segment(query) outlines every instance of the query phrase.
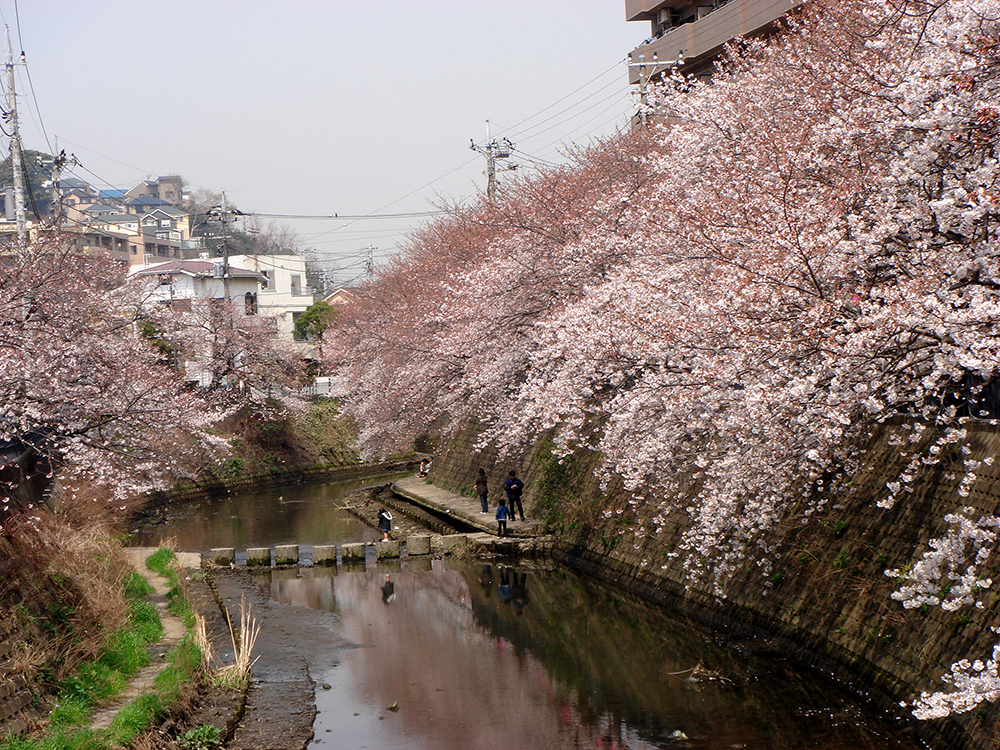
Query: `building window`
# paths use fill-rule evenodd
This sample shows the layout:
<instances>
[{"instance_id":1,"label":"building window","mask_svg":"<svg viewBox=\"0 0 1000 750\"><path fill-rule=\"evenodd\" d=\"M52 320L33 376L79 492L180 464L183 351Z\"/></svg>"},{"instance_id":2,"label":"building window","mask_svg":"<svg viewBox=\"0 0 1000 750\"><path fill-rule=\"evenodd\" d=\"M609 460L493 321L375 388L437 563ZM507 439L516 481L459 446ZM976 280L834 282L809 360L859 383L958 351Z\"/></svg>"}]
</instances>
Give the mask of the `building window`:
<instances>
[{"instance_id":1,"label":"building window","mask_svg":"<svg viewBox=\"0 0 1000 750\"><path fill-rule=\"evenodd\" d=\"M301 295L302 291L301 286L301 275L291 275L291 295Z\"/></svg>"},{"instance_id":2,"label":"building window","mask_svg":"<svg viewBox=\"0 0 1000 750\"><path fill-rule=\"evenodd\" d=\"M258 310L257 305L257 295L248 291L245 295L245 314L249 316L256 315Z\"/></svg>"},{"instance_id":3,"label":"building window","mask_svg":"<svg viewBox=\"0 0 1000 750\"><path fill-rule=\"evenodd\" d=\"M262 284L262 289L268 289L270 286L270 271L265 270L261 272L264 277Z\"/></svg>"}]
</instances>

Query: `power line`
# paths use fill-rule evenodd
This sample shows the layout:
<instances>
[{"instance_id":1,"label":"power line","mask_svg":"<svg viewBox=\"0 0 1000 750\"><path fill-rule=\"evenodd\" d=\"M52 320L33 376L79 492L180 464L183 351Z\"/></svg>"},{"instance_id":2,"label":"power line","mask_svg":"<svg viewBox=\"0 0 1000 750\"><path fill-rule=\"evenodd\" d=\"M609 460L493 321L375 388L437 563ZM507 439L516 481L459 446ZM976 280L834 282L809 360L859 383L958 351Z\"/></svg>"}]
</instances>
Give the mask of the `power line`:
<instances>
[{"instance_id":1,"label":"power line","mask_svg":"<svg viewBox=\"0 0 1000 750\"><path fill-rule=\"evenodd\" d=\"M63 137L62 139L64 142L95 155L101 158L106 159L115 163L135 170L143 174L149 175L154 172L150 170L145 170L117 160L111 157L101 154L79 144L74 143ZM121 187L109 182L105 183L110 187ZM135 183L129 183L130 185Z\"/></svg>"},{"instance_id":2,"label":"power line","mask_svg":"<svg viewBox=\"0 0 1000 750\"><path fill-rule=\"evenodd\" d=\"M516 131L517 125L507 128L501 125L502 132L510 132L528 138L538 138L538 132L546 132L560 125L570 121L573 118L568 118L559 122L552 126L540 131L532 133L538 127L570 111L614 85L620 85L620 81L614 80L596 90L578 102L532 125L524 131ZM608 100L606 97L602 102ZM584 112L589 110L585 109Z\"/></svg>"},{"instance_id":3,"label":"power line","mask_svg":"<svg viewBox=\"0 0 1000 750\"><path fill-rule=\"evenodd\" d=\"M30 71L25 60L24 68L28 84L28 88L31 94L32 101L34 104L35 113L38 118L38 124L41 130L42 134L50 153L54 150L51 142L48 136L37 100L34 87L31 78Z\"/></svg>"},{"instance_id":4,"label":"power line","mask_svg":"<svg viewBox=\"0 0 1000 750\"><path fill-rule=\"evenodd\" d=\"M19 47L23 54L24 46L21 37L21 32L19 18L19 9L17 0L14 0L15 16Z\"/></svg>"},{"instance_id":5,"label":"power line","mask_svg":"<svg viewBox=\"0 0 1000 750\"><path fill-rule=\"evenodd\" d=\"M512 126L514 129L520 126L564 101L574 95L619 66L624 62L626 58L622 58L616 62L610 67L573 91L562 97L536 113L524 119Z\"/></svg>"},{"instance_id":6,"label":"power line","mask_svg":"<svg viewBox=\"0 0 1000 750\"><path fill-rule=\"evenodd\" d=\"M435 211L385 214L342 215L338 214L326 215L313 215L279 214L252 212L241 212L246 216L265 218L317 220L350 220L355 221L365 219L421 218L445 214L448 211L439 210Z\"/></svg>"}]
</instances>

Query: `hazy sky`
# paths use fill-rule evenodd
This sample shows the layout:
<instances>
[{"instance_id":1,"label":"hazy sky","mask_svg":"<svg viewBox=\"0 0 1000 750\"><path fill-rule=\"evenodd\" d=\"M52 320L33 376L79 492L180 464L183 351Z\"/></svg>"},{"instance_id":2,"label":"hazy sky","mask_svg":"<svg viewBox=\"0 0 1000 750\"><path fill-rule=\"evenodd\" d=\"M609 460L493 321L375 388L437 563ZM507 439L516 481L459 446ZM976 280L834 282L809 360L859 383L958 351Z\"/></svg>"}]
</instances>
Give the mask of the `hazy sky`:
<instances>
[{"instance_id":1,"label":"hazy sky","mask_svg":"<svg viewBox=\"0 0 1000 750\"><path fill-rule=\"evenodd\" d=\"M179 173L192 186L223 191L243 211L265 214L369 215L428 211L441 198L460 200L485 188L485 159L469 149L470 138L485 143L487 118L494 136L508 136L517 148L513 161L523 167L560 160L560 145L611 133L626 123L632 106L623 58L650 33L648 24L624 21L624 0L501 0L496 2L335 0L125 2L109 0L0 0L3 22L9 26L14 50L24 49L28 66L16 69L24 147L49 151L57 144L82 162L73 173L99 187L129 187L148 176ZM379 247L375 260L394 250L413 218L352 221L279 220L298 232L303 248L314 248L343 282L360 272L357 254L369 244Z\"/></svg>"}]
</instances>

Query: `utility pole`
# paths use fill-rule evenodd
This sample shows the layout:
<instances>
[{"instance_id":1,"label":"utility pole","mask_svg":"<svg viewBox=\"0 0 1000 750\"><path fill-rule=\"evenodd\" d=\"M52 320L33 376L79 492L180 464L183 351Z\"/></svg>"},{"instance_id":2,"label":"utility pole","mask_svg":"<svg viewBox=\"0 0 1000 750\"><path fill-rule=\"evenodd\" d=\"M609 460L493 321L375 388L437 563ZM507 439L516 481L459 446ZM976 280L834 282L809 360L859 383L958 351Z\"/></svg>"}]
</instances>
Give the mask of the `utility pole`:
<instances>
[{"instance_id":1,"label":"utility pole","mask_svg":"<svg viewBox=\"0 0 1000 750\"><path fill-rule=\"evenodd\" d=\"M253 246L253 250L254 270L259 273L260 272L259 263L259 238L260 230L256 215L252 219L249 229L249 233L252 238Z\"/></svg>"},{"instance_id":2,"label":"utility pole","mask_svg":"<svg viewBox=\"0 0 1000 750\"><path fill-rule=\"evenodd\" d=\"M229 236L230 214L227 208L226 195L224 190L222 193L221 214L221 218L223 226L222 249L222 255L223 259L222 268L223 284L224 294L226 305L231 302L230 296L229 263Z\"/></svg>"},{"instance_id":3,"label":"utility pole","mask_svg":"<svg viewBox=\"0 0 1000 750\"><path fill-rule=\"evenodd\" d=\"M496 171L509 171L517 168L516 163L497 168L497 159L509 159L514 150L514 146L506 137L500 141L490 138L489 121L487 119L487 143L483 146L479 146L470 138L470 149L484 155L487 161L487 198L490 202L494 202L496 197Z\"/></svg>"},{"instance_id":4,"label":"utility pole","mask_svg":"<svg viewBox=\"0 0 1000 750\"><path fill-rule=\"evenodd\" d=\"M366 274L369 280L373 279L374 273L374 266L373 253L377 248L370 244L366 247L367 253L367 257L365 263Z\"/></svg>"},{"instance_id":5,"label":"utility pole","mask_svg":"<svg viewBox=\"0 0 1000 750\"><path fill-rule=\"evenodd\" d=\"M66 155L65 150L58 150L58 138L55 136L55 149L57 153L54 157L51 166L51 173L53 200L54 207L52 221L53 225L57 232L61 231L62 226L63 210L61 190L61 172L69 166L77 166L79 162L74 154Z\"/></svg>"},{"instance_id":6,"label":"utility pole","mask_svg":"<svg viewBox=\"0 0 1000 750\"><path fill-rule=\"evenodd\" d=\"M648 84L652 77L668 69L681 66L684 62L684 51L681 50L676 61L672 63L661 64L658 60L658 53L654 51L651 70L647 71L647 62L644 54L638 55L638 62L634 62L631 52L628 56L628 68L638 68L639 74L638 82L640 107L639 114L640 125L645 128L649 124L648 103Z\"/></svg>"},{"instance_id":7,"label":"utility pole","mask_svg":"<svg viewBox=\"0 0 1000 750\"><path fill-rule=\"evenodd\" d=\"M11 127L11 151L15 206L15 218L18 244L24 246L26 239L26 222L24 198L24 181L23 158L18 124L16 94L15 90L14 61L10 37L9 26L5 25L7 47L6 70L6 77L8 92L8 121ZM20 59L23 61L23 52Z\"/></svg>"}]
</instances>

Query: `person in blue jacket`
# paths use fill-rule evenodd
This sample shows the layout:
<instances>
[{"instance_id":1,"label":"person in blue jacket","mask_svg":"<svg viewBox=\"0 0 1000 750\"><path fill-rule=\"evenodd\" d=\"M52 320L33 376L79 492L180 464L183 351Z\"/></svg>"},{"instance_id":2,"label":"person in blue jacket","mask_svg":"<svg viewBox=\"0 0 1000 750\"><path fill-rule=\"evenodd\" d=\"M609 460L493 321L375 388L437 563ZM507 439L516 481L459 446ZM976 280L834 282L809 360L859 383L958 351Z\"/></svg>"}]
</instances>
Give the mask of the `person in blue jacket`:
<instances>
[{"instance_id":1,"label":"person in blue jacket","mask_svg":"<svg viewBox=\"0 0 1000 750\"><path fill-rule=\"evenodd\" d=\"M507 521L509 517L509 512L505 500L501 499L499 502L496 512L496 517L498 525L498 536L502 537L506 536L506 531Z\"/></svg>"},{"instance_id":2,"label":"person in blue jacket","mask_svg":"<svg viewBox=\"0 0 1000 750\"><path fill-rule=\"evenodd\" d=\"M524 484L521 480L517 478L516 471L510 470L508 479L504 483L511 519L516 516L515 510L520 512L520 520L524 522L525 518L522 502L522 496Z\"/></svg>"}]
</instances>

